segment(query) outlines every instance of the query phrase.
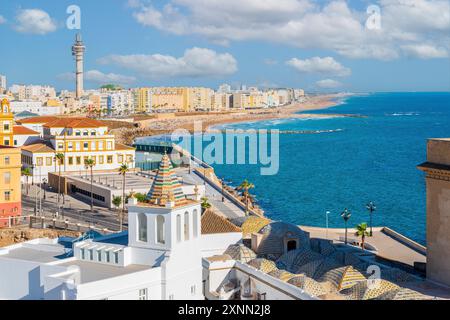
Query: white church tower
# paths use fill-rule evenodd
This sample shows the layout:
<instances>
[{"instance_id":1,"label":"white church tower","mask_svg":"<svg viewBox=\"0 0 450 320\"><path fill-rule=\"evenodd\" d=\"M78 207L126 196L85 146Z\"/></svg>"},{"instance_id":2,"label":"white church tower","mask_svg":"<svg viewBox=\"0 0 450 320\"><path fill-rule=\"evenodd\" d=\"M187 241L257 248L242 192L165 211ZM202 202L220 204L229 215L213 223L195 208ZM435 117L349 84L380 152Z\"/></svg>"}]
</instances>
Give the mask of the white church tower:
<instances>
[{"instance_id":1,"label":"white church tower","mask_svg":"<svg viewBox=\"0 0 450 320\"><path fill-rule=\"evenodd\" d=\"M131 198L128 205L129 217L128 245L136 251L142 252L142 263L148 264L153 259L155 266L161 266L162 300L199 299L204 299L202 291L202 259L200 246L201 236L201 207L198 201L187 199L182 190L181 185L174 171L169 157L164 155L156 178L149 195L149 201L145 203L138 203L136 199Z\"/></svg>"}]
</instances>

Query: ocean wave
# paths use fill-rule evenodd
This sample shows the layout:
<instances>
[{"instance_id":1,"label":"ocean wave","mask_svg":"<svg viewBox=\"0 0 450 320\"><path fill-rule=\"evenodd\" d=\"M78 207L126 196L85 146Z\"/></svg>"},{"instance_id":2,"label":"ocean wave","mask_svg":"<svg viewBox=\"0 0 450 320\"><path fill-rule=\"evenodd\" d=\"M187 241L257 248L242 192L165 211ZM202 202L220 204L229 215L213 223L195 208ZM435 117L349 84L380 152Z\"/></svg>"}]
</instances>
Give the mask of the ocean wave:
<instances>
[{"instance_id":1,"label":"ocean wave","mask_svg":"<svg viewBox=\"0 0 450 320\"><path fill-rule=\"evenodd\" d=\"M396 113L392 113L384 114L387 116L419 116L422 114L418 112L398 112Z\"/></svg>"}]
</instances>

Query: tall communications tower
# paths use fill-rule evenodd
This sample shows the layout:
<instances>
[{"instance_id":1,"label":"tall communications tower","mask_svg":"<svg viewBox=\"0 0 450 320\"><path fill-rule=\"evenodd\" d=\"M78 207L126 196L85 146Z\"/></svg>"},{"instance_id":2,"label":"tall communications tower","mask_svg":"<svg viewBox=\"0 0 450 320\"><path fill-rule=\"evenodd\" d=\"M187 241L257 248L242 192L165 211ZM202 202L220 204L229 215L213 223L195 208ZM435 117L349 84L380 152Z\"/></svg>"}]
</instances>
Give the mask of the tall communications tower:
<instances>
[{"instance_id":1,"label":"tall communications tower","mask_svg":"<svg viewBox=\"0 0 450 320\"><path fill-rule=\"evenodd\" d=\"M76 62L76 99L80 99L82 97L83 93L83 69L84 57L85 47L82 41L81 36L82 35L78 34L77 33L75 42L73 46L72 47L72 54L75 58Z\"/></svg>"}]
</instances>

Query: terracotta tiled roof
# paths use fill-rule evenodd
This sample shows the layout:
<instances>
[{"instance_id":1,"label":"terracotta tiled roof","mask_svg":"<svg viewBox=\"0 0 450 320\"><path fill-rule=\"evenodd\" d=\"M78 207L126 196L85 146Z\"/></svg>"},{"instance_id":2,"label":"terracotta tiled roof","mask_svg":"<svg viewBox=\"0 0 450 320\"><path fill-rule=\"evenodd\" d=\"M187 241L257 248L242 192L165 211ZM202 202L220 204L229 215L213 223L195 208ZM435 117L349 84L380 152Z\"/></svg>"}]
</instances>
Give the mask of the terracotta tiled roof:
<instances>
[{"instance_id":1,"label":"terracotta tiled roof","mask_svg":"<svg viewBox=\"0 0 450 320\"><path fill-rule=\"evenodd\" d=\"M46 123L45 123L44 127L51 128L95 128L107 126L104 123L94 119L84 118L58 118L54 120Z\"/></svg>"},{"instance_id":2,"label":"terracotta tiled roof","mask_svg":"<svg viewBox=\"0 0 450 320\"><path fill-rule=\"evenodd\" d=\"M215 234L224 233L237 232L241 232L241 229L233 224L231 222L215 213L211 210L206 210L201 219L201 230L202 234Z\"/></svg>"},{"instance_id":3,"label":"terracotta tiled roof","mask_svg":"<svg viewBox=\"0 0 450 320\"><path fill-rule=\"evenodd\" d=\"M30 145L21 147L22 150L27 151L34 153L54 153L55 151L55 149L50 145L48 145L44 143L37 143Z\"/></svg>"},{"instance_id":4,"label":"terracotta tiled roof","mask_svg":"<svg viewBox=\"0 0 450 320\"><path fill-rule=\"evenodd\" d=\"M17 123L22 124L44 124L55 120L59 118L58 117L52 116L40 116L38 117L34 117L22 119L17 121Z\"/></svg>"},{"instance_id":5,"label":"terracotta tiled roof","mask_svg":"<svg viewBox=\"0 0 450 320\"><path fill-rule=\"evenodd\" d=\"M17 123L22 124L44 124L45 127L54 128L94 128L103 127L107 125L102 122L97 120L84 117L68 117L46 116L42 116L38 117L35 117L18 120Z\"/></svg>"},{"instance_id":6,"label":"terracotta tiled roof","mask_svg":"<svg viewBox=\"0 0 450 320\"><path fill-rule=\"evenodd\" d=\"M116 151L123 150L135 150L135 148L128 146L127 146L123 144L116 143L115 145L115 149Z\"/></svg>"},{"instance_id":7,"label":"terracotta tiled roof","mask_svg":"<svg viewBox=\"0 0 450 320\"><path fill-rule=\"evenodd\" d=\"M39 135L39 133L26 127L18 125L16 125L13 127L13 131L14 135Z\"/></svg>"}]
</instances>

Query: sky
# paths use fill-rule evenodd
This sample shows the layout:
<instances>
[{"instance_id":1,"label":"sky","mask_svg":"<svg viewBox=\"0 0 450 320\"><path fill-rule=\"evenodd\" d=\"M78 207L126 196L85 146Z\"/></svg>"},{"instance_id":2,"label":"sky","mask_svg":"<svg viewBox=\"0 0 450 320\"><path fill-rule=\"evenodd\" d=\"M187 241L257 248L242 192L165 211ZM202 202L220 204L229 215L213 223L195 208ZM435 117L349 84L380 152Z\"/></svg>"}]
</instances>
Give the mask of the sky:
<instances>
[{"instance_id":1,"label":"sky","mask_svg":"<svg viewBox=\"0 0 450 320\"><path fill-rule=\"evenodd\" d=\"M74 90L74 61L70 51L76 34L80 32L86 45L85 64L85 87L94 89L105 83L119 84L125 87L152 86L203 86L216 88L224 82L234 86L283 87L303 88L310 92L323 91L377 92L396 91L450 91L450 0L347 0L155 0L57 0L0 0L0 74L7 75L8 83L53 85L58 89ZM71 4L80 8L80 20L67 12ZM68 18L73 28L79 20L80 29L69 29L67 25Z\"/></svg>"}]
</instances>

